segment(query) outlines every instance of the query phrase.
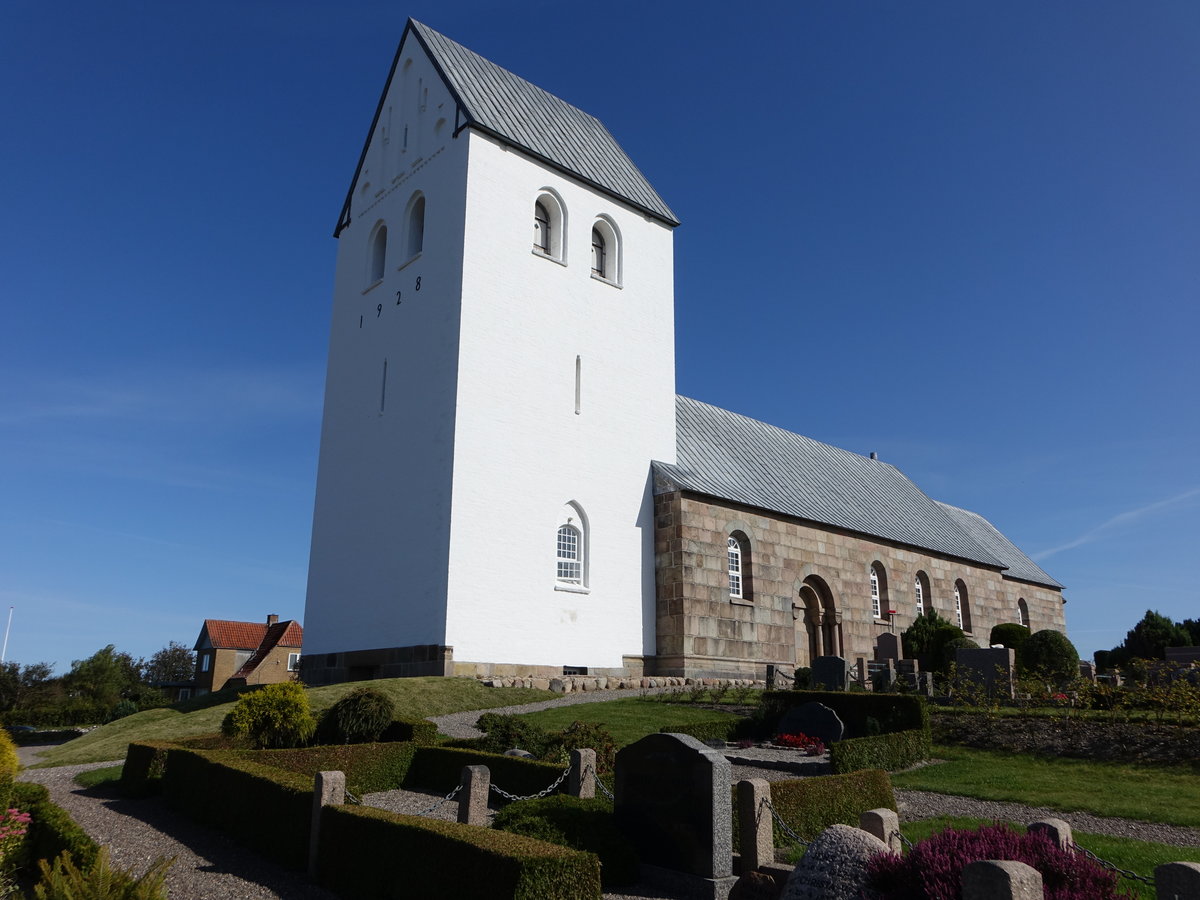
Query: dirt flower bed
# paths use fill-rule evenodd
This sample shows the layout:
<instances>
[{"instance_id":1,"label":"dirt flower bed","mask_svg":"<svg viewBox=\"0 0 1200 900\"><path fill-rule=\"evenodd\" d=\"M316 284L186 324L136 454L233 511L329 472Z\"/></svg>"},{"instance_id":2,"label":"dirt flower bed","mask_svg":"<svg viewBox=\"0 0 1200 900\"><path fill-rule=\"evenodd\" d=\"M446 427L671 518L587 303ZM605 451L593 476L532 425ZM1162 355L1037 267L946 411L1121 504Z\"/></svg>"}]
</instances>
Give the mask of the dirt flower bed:
<instances>
[{"instance_id":1,"label":"dirt flower bed","mask_svg":"<svg viewBox=\"0 0 1200 900\"><path fill-rule=\"evenodd\" d=\"M1148 723L1118 723L1076 718L1046 718L990 717L981 714L935 715L931 723L934 742L985 749L1001 749L1046 755L1083 758L1093 760L1174 764L1200 761L1200 728Z\"/></svg>"}]
</instances>

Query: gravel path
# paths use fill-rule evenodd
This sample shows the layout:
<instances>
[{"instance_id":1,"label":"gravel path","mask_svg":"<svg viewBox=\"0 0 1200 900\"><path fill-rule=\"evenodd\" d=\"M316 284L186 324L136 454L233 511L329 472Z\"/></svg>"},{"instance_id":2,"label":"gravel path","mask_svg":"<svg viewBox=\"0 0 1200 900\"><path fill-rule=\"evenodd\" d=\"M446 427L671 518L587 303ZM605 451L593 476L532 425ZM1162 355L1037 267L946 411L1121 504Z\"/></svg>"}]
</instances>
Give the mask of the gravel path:
<instances>
[{"instance_id":1,"label":"gravel path","mask_svg":"<svg viewBox=\"0 0 1200 900\"><path fill-rule=\"evenodd\" d=\"M310 883L302 874L278 866L242 848L219 833L174 814L159 798L126 799L110 788L84 790L73 783L74 774L84 770L117 764L121 761L43 769L25 769L19 779L46 784L53 798L94 838L108 845L116 865L142 872L159 856L176 857L167 879L172 900L336 900L335 895ZM1200 828L1188 828L1038 808L916 791L896 791L902 819L911 820L948 815L1027 822L1050 816L1066 820L1077 830L1186 847L1200 847ZM475 724L482 712L515 713L634 696L632 691L597 691L568 694L549 701L432 717L442 733L456 737L478 736ZM408 814L425 811L444 795L407 790L366 795L367 804ZM776 781L796 777L788 772L745 764L741 758L733 765L732 779L759 778ZM622 893L604 893L605 900L675 900L673 895L639 885ZM444 803L428 815L453 820L456 816L456 804ZM21 762L28 766L43 748L20 747Z\"/></svg>"}]
</instances>

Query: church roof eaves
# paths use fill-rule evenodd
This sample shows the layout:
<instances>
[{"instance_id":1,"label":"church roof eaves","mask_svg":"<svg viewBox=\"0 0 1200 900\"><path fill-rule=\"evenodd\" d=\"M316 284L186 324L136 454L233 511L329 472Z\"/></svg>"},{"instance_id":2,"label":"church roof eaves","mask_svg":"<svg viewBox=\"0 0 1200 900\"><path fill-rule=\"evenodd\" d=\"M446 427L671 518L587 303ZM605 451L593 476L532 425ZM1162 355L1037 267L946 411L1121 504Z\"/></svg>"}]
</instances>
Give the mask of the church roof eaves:
<instances>
[{"instance_id":1,"label":"church roof eaves","mask_svg":"<svg viewBox=\"0 0 1200 900\"><path fill-rule=\"evenodd\" d=\"M400 51L410 31L414 34L450 89L465 121L456 122L456 132L464 127L474 127L674 228L680 222L604 125L598 119L413 19L409 19L395 56L334 235L348 224L352 193L400 57Z\"/></svg>"},{"instance_id":2,"label":"church roof eaves","mask_svg":"<svg viewBox=\"0 0 1200 900\"><path fill-rule=\"evenodd\" d=\"M1019 572L1004 572L1010 576L1058 586L994 528L990 529L1004 542L980 540L981 527L969 528L944 505L932 500L895 467L687 397L677 396L677 464L654 463L656 472L678 488L951 556L1003 570L1017 564ZM1041 574L1032 580L1026 562Z\"/></svg>"},{"instance_id":3,"label":"church roof eaves","mask_svg":"<svg viewBox=\"0 0 1200 900\"><path fill-rule=\"evenodd\" d=\"M975 541L985 547L1006 565L1004 575L1010 578L1059 589L1063 587L1015 545L987 519L977 513L937 501L939 505L969 533Z\"/></svg>"}]
</instances>

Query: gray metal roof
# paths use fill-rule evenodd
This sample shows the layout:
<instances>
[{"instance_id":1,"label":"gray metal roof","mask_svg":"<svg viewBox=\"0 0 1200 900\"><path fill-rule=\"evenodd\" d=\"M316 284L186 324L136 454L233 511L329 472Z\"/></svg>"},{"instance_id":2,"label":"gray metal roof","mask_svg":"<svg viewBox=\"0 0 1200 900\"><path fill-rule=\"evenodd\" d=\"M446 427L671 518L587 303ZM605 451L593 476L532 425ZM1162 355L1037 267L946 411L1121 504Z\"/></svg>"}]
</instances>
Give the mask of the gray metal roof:
<instances>
[{"instance_id":1,"label":"gray metal roof","mask_svg":"<svg viewBox=\"0 0 1200 900\"><path fill-rule=\"evenodd\" d=\"M460 113L455 128L474 127L672 226L680 224L671 210L600 121L422 24L409 19L392 65L335 231L335 237L349 222L353 191L399 60L400 51L410 32L419 40L455 98Z\"/></svg>"},{"instance_id":2,"label":"gray metal roof","mask_svg":"<svg viewBox=\"0 0 1200 900\"><path fill-rule=\"evenodd\" d=\"M895 467L680 395L677 399L677 464L654 463L656 475L675 487L1000 568L1024 561L1019 577L1051 585L1058 585L992 528L991 532L1004 544L977 539L978 526L968 529L952 509L931 499ZM1030 567L1038 570L1039 578L1030 577Z\"/></svg>"},{"instance_id":3,"label":"gray metal roof","mask_svg":"<svg viewBox=\"0 0 1200 900\"><path fill-rule=\"evenodd\" d=\"M1059 588L1063 587L1037 565L987 520L979 514L943 503L937 502L976 542L983 546L1006 566L1005 576L1039 584Z\"/></svg>"}]
</instances>

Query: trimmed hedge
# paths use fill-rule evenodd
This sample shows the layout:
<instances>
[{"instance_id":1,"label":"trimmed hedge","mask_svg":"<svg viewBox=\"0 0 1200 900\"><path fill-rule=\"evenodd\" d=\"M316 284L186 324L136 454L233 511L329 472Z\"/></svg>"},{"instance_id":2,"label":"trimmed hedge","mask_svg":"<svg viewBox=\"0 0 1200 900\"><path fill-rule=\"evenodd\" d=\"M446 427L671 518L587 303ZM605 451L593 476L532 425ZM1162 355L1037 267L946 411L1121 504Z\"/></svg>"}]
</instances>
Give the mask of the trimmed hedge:
<instances>
[{"instance_id":1,"label":"trimmed hedge","mask_svg":"<svg viewBox=\"0 0 1200 900\"><path fill-rule=\"evenodd\" d=\"M762 692L758 715L763 723L773 729L788 710L808 702L818 702L834 710L845 725L847 738L856 738L872 734L868 719L874 720L882 734L910 730L929 730L929 714L922 697L864 692L820 691L787 690Z\"/></svg>"},{"instance_id":2,"label":"trimmed hedge","mask_svg":"<svg viewBox=\"0 0 1200 900\"><path fill-rule=\"evenodd\" d=\"M31 819L24 845L30 862L40 859L54 860L64 851L69 851L77 863L83 868L95 863L100 847L62 808L51 802L49 792L43 785L19 781L13 787L11 798L12 806L30 814Z\"/></svg>"},{"instance_id":3,"label":"trimmed hedge","mask_svg":"<svg viewBox=\"0 0 1200 900\"><path fill-rule=\"evenodd\" d=\"M313 779L280 769L252 762L231 751L200 751L173 746L167 752L167 760L161 789L168 802L195 820L223 831L245 846L287 866L301 868L306 864L312 803Z\"/></svg>"},{"instance_id":4,"label":"trimmed hedge","mask_svg":"<svg viewBox=\"0 0 1200 900\"><path fill-rule=\"evenodd\" d=\"M905 768L932 756L930 731L926 728L922 730L917 729L835 742L829 747L831 767L835 773L849 773L861 770L878 769L893 771Z\"/></svg>"},{"instance_id":5,"label":"trimmed hedge","mask_svg":"<svg viewBox=\"0 0 1200 900\"><path fill-rule=\"evenodd\" d=\"M846 774L812 777L771 783L771 804L782 819L801 837L810 840L832 824L847 824L857 827L861 812L882 808L897 809L890 778L885 771L865 770ZM775 846L788 846L792 843L776 822L773 826ZM733 793L734 811L734 850L740 849L735 785Z\"/></svg>"},{"instance_id":6,"label":"trimmed hedge","mask_svg":"<svg viewBox=\"0 0 1200 900\"><path fill-rule=\"evenodd\" d=\"M347 790L357 795L395 789L404 785L418 746L411 743L369 743L277 750L268 750L241 754L242 758L311 778L319 771L341 771L345 773Z\"/></svg>"},{"instance_id":7,"label":"trimmed hedge","mask_svg":"<svg viewBox=\"0 0 1200 900\"><path fill-rule=\"evenodd\" d=\"M639 880L638 857L633 845L616 824L611 803L605 799L558 795L511 804L497 813L492 828L595 854L600 858L602 886L607 887L633 884Z\"/></svg>"},{"instance_id":8,"label":"trimmed hedge","mask_svg":"<svg viewBox=\"0 0 1200 900\"><path fill-rule=\"evenodd\" d=\"M322 814L318 882L343 896L363 900L389 900L412 897L512 898L516 900L600 900L600 865L596 856L510 833L362 807L327 806Z\"/></svg>"},{"instance_id":9,"label":"trimmed hedge","mask_svg":"<svg viewBox=\"0 0 1200 900\"><path fill-rule=\"evenodd\" d=\"M385 729L379 740L385 742L413 742L424 745L436 743L438 731L437 727L434 723L424 719L395 718Z\"/></svg>"},{"instance_id":10,"label":"trimmed hedge","mask_svg":"<svg viewBox=\"0 0 1200 900\"><path fill-rule=\"evenodd\" d=\"M162 778L166 765L167 751L177 745L167 742L145 741L129 743L120 781L120 788L123 793L130 796L142 796L160 791Z\"/></svg>"},{"instance_id":11,"label":"trimmed hedge","mask_svg":"<svg viewBox=\"0 0 1200 900\"><path fill-rule=\"evenodd\" d=\"M711 740L726 741L733 740L742 720L738 719L724 719L718 719L697 721L686 724L664 726L659 729L660 733L674 733L690 735L703 742Z\"/></svg>"},{"instance_id":12,"label":"trimmed hedge","mask_svg":"<svg viewBox=\"0 0 1200 900\"><path fill-rule=\"evenodd\" d=\"M444 793L460 783L463 766L484 765L490 769L492 783L513 794L526 795L539 792L554 782L562 773L565 766L522 758L465 749L438 747L418 747L402 786L424 788ZM568 782L564 779L557 791L565 792Z\"/></svg>"}]
</instances>

